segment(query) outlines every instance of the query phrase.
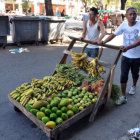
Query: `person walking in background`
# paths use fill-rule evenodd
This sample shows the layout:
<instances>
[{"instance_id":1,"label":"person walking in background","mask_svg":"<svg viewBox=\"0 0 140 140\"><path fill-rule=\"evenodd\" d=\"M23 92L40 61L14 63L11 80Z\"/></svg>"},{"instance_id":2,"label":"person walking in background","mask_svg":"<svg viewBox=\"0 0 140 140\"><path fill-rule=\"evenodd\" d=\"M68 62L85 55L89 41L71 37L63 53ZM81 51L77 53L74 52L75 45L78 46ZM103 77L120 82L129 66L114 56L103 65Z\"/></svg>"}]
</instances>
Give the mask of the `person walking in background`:
<instances>
[{"instance_id":1,"label":"person walking in background","mask_svg":"<svg viewBox=\"0 0 140 140\"><path fill-rule=\"evenodd\" d=\"M97 42L102 40L102 39L105 35L105 31L104 26L102 21L98 20L97 16L98 14L98 9L94 7L92 7L91 9L90 7L89 16L89 20L86 20L84 23L82 37L78 38L81 40L85 38L87 35L87 38L85 39L92 41L93 43L97 43ZM99 51L99 47L98 45L88 44L86 48L85 49L85 54L86 52L89 57L93 57L94 58L98 56ZM100 37L99 35L100 33Z\"/></svg>"},{"instance_id":2,"label":"person walking in background","mask_svg":"<svg viewBox=\"0 0 140 140\"><path fill-rule=\"evenodd\" d=\"M105 26L106 29L107 27L108 17L109 16L105 13L103 17L103 22Z\"/></svg>"},{"instance_id":3,"label":"person walking in background","mask_svg":"<svg viewBox=\"0 0 140 140\"><path fill-rule=\"evenodd\" d=\"M118 35L124 34L123 35L123 47L119 49L123 50L121 51L123 52L121 60L121 72L120 81L121 85L122 95L118 101L115 103L118 105L120 105L124 103L127 103L126 93L126 89L128 78L130 68L131 70L133 82L132 86L129 91L130 96L131 95L135 94L137 81L139 77L140 61L140 21L136 21L137 13L135 8L131 7L126 10L126 16L127 22L123 22L117 29L116 31L103 41L99 42L100 45L108 42Z\"/></svg>"}]
</instances>

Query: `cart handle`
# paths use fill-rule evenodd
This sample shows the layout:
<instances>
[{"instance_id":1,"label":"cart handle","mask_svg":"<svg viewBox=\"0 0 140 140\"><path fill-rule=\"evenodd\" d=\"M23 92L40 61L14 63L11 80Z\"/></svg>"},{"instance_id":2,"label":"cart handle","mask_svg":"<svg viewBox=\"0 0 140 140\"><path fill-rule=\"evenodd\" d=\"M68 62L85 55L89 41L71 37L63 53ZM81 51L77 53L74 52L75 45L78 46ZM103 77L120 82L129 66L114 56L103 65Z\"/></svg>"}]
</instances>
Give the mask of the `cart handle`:
<instances>
[{"instance_id":1,"label":"cart handle","mask_svg":"<svg viewBox=\"0 0 140 140\"><path fill-rule=\"evenodd\" d=\"M87 43L95 45L99 45L96 43L94 43L91 41L83 39L84 40L78 40L80 39L75 37L69 36L70 39L75 39L75 40ZM104 44L101 46L112 49L119 50L121 46L117 46L105 44Z\"/></svg>"}]
</instances>

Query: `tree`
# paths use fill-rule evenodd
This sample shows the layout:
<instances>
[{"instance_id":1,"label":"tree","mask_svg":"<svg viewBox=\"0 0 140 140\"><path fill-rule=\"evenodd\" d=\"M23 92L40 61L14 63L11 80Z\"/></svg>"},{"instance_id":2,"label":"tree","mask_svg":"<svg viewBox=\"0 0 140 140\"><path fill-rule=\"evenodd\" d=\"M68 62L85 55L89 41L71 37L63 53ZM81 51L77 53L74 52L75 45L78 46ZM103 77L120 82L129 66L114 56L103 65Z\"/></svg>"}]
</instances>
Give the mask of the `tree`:
<instances>
[{"instance_id":1,"label":"tree","mask_svg":"<svg viewBox=\"0 0 140 140\"><path fill-rule=\"evenodd\" d=\"M125 5L127 1L128 0L121 0L121 10L124 10L125 9Z\"/></svg>"},{"instance_id":2,"label":"tree","mask_svg":"<svg viewBox=\"0 0 140 140\"><path fill-rule=\"evenodd\" d=\"M127 0L126 7L127 8L132 7L136 8L138 14L139 12L140 14L140 4L139 0Z\"/></svg>"},{"instance_id":3,"label":"tree","mask_svg":"<svg viewBox=\"0 0 140 140\"><path fill-rule=\"evenodd\" d=\"M28 14L29 6L29 0L22 0L22 7L24 12L26 12L26 16Z\"/></svg>"},{"instance_id":4,"label":"tree","mask_svg":"<svg viewBox=\"0 0 140 140\"><path fill-rule=\"evenodd\" d=\"M52 1L50 0L44 0L45 4L46 14L46 16L53 16L52 3Z\"/></svg>"}]
</instances>

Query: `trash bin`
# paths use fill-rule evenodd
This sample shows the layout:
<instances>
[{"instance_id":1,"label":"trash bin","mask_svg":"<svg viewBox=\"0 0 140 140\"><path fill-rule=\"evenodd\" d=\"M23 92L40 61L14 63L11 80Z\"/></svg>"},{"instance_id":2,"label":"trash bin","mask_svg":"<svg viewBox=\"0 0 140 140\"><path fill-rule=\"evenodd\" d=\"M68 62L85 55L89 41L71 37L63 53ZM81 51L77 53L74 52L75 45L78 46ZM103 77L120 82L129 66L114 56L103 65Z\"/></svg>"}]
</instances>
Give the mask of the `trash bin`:
<instances>
[{"instance_id":1,"label":"trash bin","mask_svg":"<svg viewBox=\"0 0 140 140\"><path fill-rule=\"evenodd\" d=\"M10 33L10 27L9 20L8 16L0 16L0 44L1 44L3 48L5 48L7 44L7 35L11 34Z\"/></svg>"},{"instance_id":2,"label":"trash bin","mask_svg":"<svg viewBox=\"0 0 140 140\"><path fill-rule=\"evenodd\" d=\"M40 21L39 17L24 16L22 17L15 17L12 19L13 25L13 39L14 43L18 44L16 45L20 47L22 42L35 42L37 46L39 43L38 44L39 38L39 19Z\"/></svg>"},{"instance_id":3,"label":"trash bin","mask_svg":"<svg viewBox=\"0 0 140 140\"><path fill-rule=\"evenodd\" d=\"M62 43L64 33L65 25L65 21L67 20L63 19L56 18L50 17L42 17L41 20L40 35L41 41L44 43L48 43L49 40L51 44L52 43L54 42L52 41L58 41L59 39Z\"/></svg>"}]
</instances>

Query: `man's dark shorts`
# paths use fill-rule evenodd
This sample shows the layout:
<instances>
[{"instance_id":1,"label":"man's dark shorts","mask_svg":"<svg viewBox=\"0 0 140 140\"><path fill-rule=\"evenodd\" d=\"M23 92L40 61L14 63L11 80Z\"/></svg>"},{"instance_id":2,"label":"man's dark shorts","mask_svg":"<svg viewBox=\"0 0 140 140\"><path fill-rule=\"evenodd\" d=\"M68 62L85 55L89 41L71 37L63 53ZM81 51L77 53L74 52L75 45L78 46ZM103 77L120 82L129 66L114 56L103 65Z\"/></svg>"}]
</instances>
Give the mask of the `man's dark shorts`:
<instances>
[{"instance_id":1,"label":"man's dark shorts","mask_svg":"<svg viewBox=\"0 0 140 140\"><path fill-rule=\"evenodd\" d=\"M87 53L87 57L88 56L93 58L98 57L99 52L99 48L85 48L85 53Z\"/></svg>"},{"instance_id":2,"label":"man's dark shorts","mask_svg":"<svg viewBox=\"0 0 140 140\"><path fill-rule=\"evenodd\" d=\"M123 83L127 83L129 71L131 68L131 71L133 79L138 79L139 77L140 62L140 58L128 58L124 56L122 56L121 63L121 73L120 82Z\"/></svg>"}]
</instances>

